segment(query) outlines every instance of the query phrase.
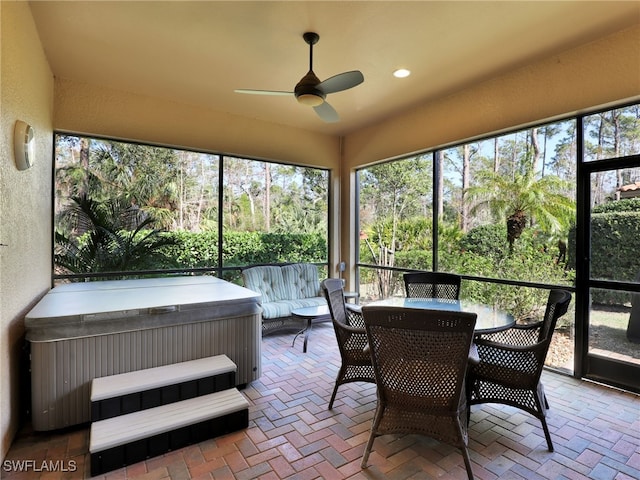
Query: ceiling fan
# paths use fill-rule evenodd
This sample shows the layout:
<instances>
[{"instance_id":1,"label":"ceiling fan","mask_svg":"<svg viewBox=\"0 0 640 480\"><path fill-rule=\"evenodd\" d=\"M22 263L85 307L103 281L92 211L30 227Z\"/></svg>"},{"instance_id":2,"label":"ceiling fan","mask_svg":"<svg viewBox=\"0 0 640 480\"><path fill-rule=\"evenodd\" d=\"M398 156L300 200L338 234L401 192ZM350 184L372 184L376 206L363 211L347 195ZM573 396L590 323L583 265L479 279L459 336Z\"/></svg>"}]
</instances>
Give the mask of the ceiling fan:
<instances>
[{"instance_id":1,"label":"ceiling fan","mask_svg":"<svg viewBox=\"0 0 640 480\"><path fill-rule=\"evenodd\" d=\"M364 76L360 71L354 70L335 75L321 82L313 71L313 45L317 43L319 39L319 35L314 32L307 32L303 34L303 38L310 48L309 61L309 71L298 83L292 92L288 91L255 90L251 89L235 89L236 93L254 94L263 95L294 95L299 103L313 107L315 111L322 120L329 123L336 122L339 120L339 116L333 107L325 101L327 95L333 93L343 91L355 87L364 81Z\"/></svg>"}]
</instances>

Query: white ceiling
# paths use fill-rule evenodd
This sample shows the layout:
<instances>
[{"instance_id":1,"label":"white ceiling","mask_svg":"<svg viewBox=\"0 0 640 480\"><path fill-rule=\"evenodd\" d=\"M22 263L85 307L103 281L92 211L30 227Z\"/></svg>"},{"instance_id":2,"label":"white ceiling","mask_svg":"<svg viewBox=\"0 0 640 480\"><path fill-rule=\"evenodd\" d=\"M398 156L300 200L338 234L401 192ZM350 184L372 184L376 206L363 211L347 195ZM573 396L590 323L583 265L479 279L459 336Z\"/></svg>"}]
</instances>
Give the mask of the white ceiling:
<instances>
[{"instance_id":1,"label":"white ceiling","mask_svg":"<svg viewBox=\"0 0 640 480\"><path fill-rule=\"evenodd\" d=\"M414 105L425 102L622 29L640 23L640 1L354 1L193 1L125 1L30 1L30 5L49 63L55 76L273 122L339 136L398 113ZM294 97L244 95L233 92L238 88L291 91L308 69L309 50L301 35L306 31L316 31L321 37L314 49L314 71L321 80L348 70L361 70L366 81L353 89L329 95L327 99L342 119L333 125L322 122L310 108L297 103ZM407 67L414 73L407 79L395 79L391 73L398 67Z\"/></svg>"}]
</instances>

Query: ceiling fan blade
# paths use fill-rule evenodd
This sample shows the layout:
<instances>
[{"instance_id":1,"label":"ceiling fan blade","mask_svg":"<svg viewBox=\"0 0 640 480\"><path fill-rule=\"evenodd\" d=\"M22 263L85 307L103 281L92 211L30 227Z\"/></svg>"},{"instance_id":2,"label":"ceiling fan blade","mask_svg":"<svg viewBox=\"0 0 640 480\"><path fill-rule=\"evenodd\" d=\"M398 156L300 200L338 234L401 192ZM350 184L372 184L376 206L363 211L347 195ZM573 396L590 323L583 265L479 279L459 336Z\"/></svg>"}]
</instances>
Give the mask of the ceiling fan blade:
<instances>
[{"instance_id":1,"label":"ceiling fan blade","mask_svg":"<svg viewBox=\"0 0 640 480\"><path fill-rule=\"evenodd\" d=\"M321 104L315 107L313 107L315 111L321 119L325 122L330 123L334 123L339 121L339 116L335 109L329 104L326 101Z\"/></svg>"},{"instance_id":2,"label":"ceiling fan blade","mask_svg":"<svg viewBox=\"0 0 640 480\"><path fill-rule=\"evenodd\" d=\"M277 95L282 96L289 95L293 95L293 92L279 91L264 90L242 89L235 89L234 92L237 93L249 94L262 95Z\"/></svg>"},{"instance_id":3,"label":"ceiling fan blade","mask_svg":"<svg viewBox=\"0 0 640 480\"><path fill-rule=\"evenodd\" d=\"M358 85L364 81L364 77L362 73L356 70L342 73L329 78L317 85L317 88L320 89L323 93L328 94L338 92L349 89Z\"/></svg>"}]
</instances>

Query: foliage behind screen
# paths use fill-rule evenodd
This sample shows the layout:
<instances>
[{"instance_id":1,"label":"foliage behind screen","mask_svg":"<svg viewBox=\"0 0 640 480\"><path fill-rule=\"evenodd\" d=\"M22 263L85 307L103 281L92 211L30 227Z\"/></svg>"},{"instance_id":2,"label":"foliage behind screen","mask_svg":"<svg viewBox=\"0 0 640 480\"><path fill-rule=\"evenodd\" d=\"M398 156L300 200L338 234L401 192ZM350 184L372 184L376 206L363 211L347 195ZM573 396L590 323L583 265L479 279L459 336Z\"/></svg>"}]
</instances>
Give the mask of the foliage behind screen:
<instances>
[{"instance_id":1,"label":"foliage behind screen","mask_svg":"<svg viewBox=\"0 0 640 480\"><path fill-rule=\"evenodd\" d=\"M374 166L359 171L360 263L378 265L386 268L363 270L362 280L375 286L373 295L384 297L399 293L400 284L388 268L447 271L473 276L550 284L573 284L573 270L566 264L567 252L572 253L575 246L568 237L576 218L576 171L579 159L592 161L640 153L640 105L635 105L587 116L584 120L584 154L581 158L577 149L577 121L571 120L538 126ZM616 177L597 172L592 181L592 200L596 205L619 200L622 185L639 181L640 167L618 170Z\"/></svg>"},{"instance_id":2,"label":"foliage behind screen","mask_svg":"<svg viewBox=\"0 0 640 480\"><path fill-rule=\"evenodd\" d=\"M102 271L165 268L239 266L238 259L260 258L260 263L295 261L327 262L328 204L328 171L324 170L197 152L93 138L58 134L56 138L55 179L55 216L57 273L62 274ZM230 249L251 251L257 244L252 236L225 237L226 245L218 245L217 238L220 222L224 232L252 233L269 242L269 234L291 235L290 239L279 239L271 248L252 256L229 254ZM106 215L78 214L78 205L91 205L96 211L111 212ZM148 253L154 262L134 262L131 258L145 258L139 252L151 247ZM150 241L140 242L143 235L164 239L155 247ZM90 259L82 266L70 261L79 254ZM280 247L279 243L297 246L296 253ZM236 244L242 237L249 243L244 247ZM301 241L299 235L311 235L314 239ZM133 219L124 225L115 218ZM99 251L103 253L97 260L89 258ZM315 244L302 253L302 245ZM105 261L119 256L122 261ZM217 265L220 257L225 265ZM95 232L110 232L98 236ZM199 249L206 245L206 253Z\"/></svg>"}]
</instances>

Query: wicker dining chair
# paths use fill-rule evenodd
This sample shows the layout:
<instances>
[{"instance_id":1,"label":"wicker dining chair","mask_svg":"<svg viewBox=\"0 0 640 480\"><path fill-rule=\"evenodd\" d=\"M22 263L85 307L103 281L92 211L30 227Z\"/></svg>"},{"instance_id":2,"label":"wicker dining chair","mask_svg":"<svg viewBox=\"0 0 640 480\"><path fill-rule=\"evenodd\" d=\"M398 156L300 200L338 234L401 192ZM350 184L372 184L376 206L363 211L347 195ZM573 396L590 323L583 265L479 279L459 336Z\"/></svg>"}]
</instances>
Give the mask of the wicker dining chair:
<instances>
[{"instance_id":1,"label":"wicker dining chair","mask_svg":"<svg viewBox=\"0 0 640 480\"><path fill-rule=\"evenodd\" d=\"M549 451L553 452L554 448L546 421L546 410L550 408L540 378L557 320L566 313L571 299L571 294L565 290L553 289L549 294L545 314L543 320L529 325L516 325L510 329L499 332L479 335L475 340L480 362L470 367L467 390L469 404L498 403L514 406L529 413L541 421Z\"/></svg>"},{"instance_id":2,"label":"wicker dining chair","mask_svg":"<svg viewBox=\"0 0 640 480\"><path fill-rule=\"evenodd\" d=\"M459 298L461 283L461 277L455 274L443 272L410 272L403 275L406 297L415 298L440 298L457 300Z\"/></svg>"},{"instance_id":3,"label":"wicker dining chair","mask_svg":"<svg viewBox=\"0 0 640 480\"><path fill-rule=\"evenodd\" d=\"M320 283L328 304L341 357L341 365L337 375L334 387L329 404L328 409L332 409L337 392L339 386L351 382L375 382L371 360L367 345L367 339L361 310L361 306L346 303L341 279L329 278Z\"/></svg>"},{"instance_id":4,"label":"wicker dining chair","mask_svg":"<svg viewBox=\"0 0 640 480\"><path fill-rule=\"evenodd\" d=\"M473 478L469 455L467 448L468 440L467 425L468 419L465 389L465 375L468 363L467 359L477 317L475 313L378 306L362 306L377 386L377 405L368 440L360 466L365 469L375 437L388 434L418 434L427 436L461 449L468 477Z\"/></svg>"}]
</instances>

